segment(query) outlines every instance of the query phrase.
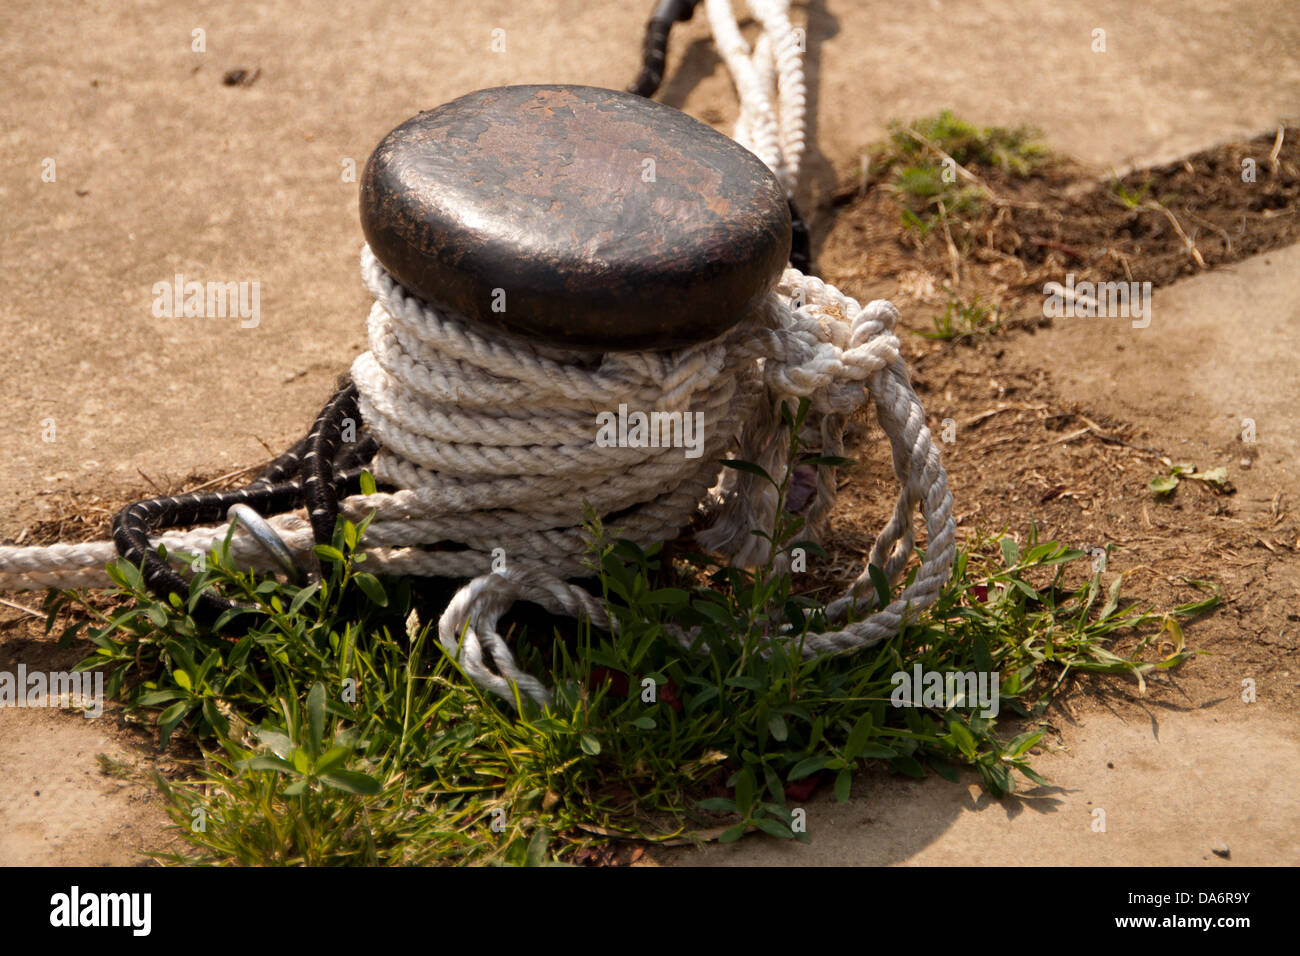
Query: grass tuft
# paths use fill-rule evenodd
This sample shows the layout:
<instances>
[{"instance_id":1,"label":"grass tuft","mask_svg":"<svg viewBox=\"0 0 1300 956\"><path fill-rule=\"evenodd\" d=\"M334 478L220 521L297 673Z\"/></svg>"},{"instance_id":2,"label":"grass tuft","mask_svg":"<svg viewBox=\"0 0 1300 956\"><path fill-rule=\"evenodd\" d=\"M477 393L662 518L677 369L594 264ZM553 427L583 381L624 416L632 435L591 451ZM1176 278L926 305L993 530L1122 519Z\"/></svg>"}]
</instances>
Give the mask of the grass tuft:
<instances>
[{"instance_id":1,"label":"grass tuft","mask_svg":"<svg viewBox=\"0 0 1300 956\"><path fill-rule=\"evenodd\" d=\"M933 317L934 330L916 330L914 334L934 340L947 341L964 340L995 333L1001 326L1000 309L983 305L979 296L968 303L955 296L950 299L943 315Z\"/></svg>"},{"instance_id":2,"label":"grass tuft","mask_svg":"<svg viewBox=\"0 0 1300 956\"><path fill-rule=\"evenodd\" d=\"M891 121L889 137L875 148L869 171L900 201L902 221L924 236L939 222L973 218L987 206L987 192L962 174L972 167L999 170L1015 178L1029 178L1053 157L1038 138L1038 132L1030 127L978 126L962 119L946 109L930 117L919 118L909 123Z\"/></svg>"}]
</instances>

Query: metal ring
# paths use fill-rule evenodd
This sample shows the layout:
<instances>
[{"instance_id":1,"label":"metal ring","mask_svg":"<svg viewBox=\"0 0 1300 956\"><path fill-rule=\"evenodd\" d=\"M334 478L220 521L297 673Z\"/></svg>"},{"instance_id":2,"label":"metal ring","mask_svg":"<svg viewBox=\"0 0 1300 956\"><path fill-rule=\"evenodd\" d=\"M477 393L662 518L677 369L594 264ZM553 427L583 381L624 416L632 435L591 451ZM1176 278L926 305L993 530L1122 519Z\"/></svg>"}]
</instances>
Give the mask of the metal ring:
<instances>
[{"instance_id":1,"label":"metal ring","mask_svg":"<svg viewBox=\"0 0 1300 956\"><path fill-rule=\"evenodd\" d=\"M291 551L276 531L263 516L246 504L237 503L230 506L227 512L228 521L242 523L245 528L272 557L288 577L292 583L301 585L306 579L306 574L296 561Z\"/></svg>"}]
</instances>

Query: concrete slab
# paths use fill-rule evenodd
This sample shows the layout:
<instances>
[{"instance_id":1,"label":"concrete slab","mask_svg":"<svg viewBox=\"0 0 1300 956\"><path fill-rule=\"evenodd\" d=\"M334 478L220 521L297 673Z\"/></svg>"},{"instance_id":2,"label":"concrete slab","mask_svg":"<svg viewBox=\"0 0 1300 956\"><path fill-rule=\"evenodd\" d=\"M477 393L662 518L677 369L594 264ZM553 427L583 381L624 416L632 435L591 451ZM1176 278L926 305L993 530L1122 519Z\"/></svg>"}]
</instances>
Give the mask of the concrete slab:
<instances>
[{"instance_id":1,"label":"concrete slab","mask_svg":"<svg viewBox=\"0 0 1300 956\"><path fill-rule=\"evenodd\" d=\"M1047 866L1064 864L1105 866L1300 865L1300 796L1286 782L1300 760L1300 733L1288 715L1273 713L1263 706L1227 701L1211 709L1188 711L1152 708L1146 721L1096 713L1066 731L1069 749L1034 758L1034 764L1054 785L1031 789L1024 798L991 799L971 774L959 784L864 775L856 781L851 802L839 805L830 794L819 794L806 805L809 845L757 835L730 845L713 844L698 852L655 855L660 865L790 865ZM1227 859L1213 851L1227 847Z\"/></svg>"},{"instance_id":2,"label":"concrete slab","mask_svg":"<svg viewBox=\"0 0 1300 956\"><path fill-rule=\"evenodd\" d=\"M104 721L89 719L70 710L0 708L0 807L4 826L0 826L0 866L135 866L145 861L144 851L174 849L176 840L163 831L168 822L160 796L148 778L138 775L139 755L111 732ZM103 767L114 768L118 773L105 773Z\"/></svg>"},{"instance_id":3,"label":"concrete slab","mask_svg":"<svg viewBox=\"0 0 1300 956\"><path fill-rule=\"evenodd\" d=\"M1238 477L1243 457L1270 474L1270 486L1300 495L1300 418L1295 411L1300 389L1295 380L1300 367L1300 247L1291 245L1153 291L1149 326L1137 329L1129 318L1057 318L1050 334L1011 342L1007 362L1033 361L1050 368L1059 392L1123 421L1140 422L1158 442L1203 468L1229 460ZM1177 369L1179 374L1153 374L1160 369Z\"/></svg>"}]
</instances>

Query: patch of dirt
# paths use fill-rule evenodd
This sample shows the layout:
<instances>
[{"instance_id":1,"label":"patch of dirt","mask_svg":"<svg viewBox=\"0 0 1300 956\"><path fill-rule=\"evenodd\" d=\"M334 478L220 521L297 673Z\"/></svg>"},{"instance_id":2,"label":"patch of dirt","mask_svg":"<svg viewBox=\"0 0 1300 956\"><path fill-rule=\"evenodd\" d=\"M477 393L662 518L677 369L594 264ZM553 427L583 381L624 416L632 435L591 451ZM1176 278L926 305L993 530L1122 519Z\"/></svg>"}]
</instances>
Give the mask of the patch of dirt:
<instances>
[{"instance_id":1,"label":"patch of dirt","mask_svg":"<svg viewBox=\"0 0 1300 956\"><path fill-rule=\"evenodd\" d=\"M946 284L948 293L970 300L979 293L1011 312L1043 301L1043 286L1073 273L1078 281L1138 281L1158 288L1186 276L1300 241L1300 134L1266 133L1241 143L1226 143L1162 166L1134 171L1116 180L1062 157L1022 179L995 168L978 169L975 176L994 196L976 218L936 225L924 236L902 221L897 200L882 181L871 181L840 190L831 203L839 213L823 244L825 251L819 261L829 281L854 287L866 296L937 301ZM1247 159L1253 164L1250 182L1242 179Z\"/></svg>"},{"instance_id":2,"label":"patch of dirt","mask_svg":"<svg viewBox=\"0 0 1300 956\"><path fill-rule=\"evenodd\" d=\"M1149 446L1151 439L1141 423L1107 420L1054 390L1050 370L1007 367L997 338L970 346L932 345L908 357L936 436L946 420L955 423L957 439L942 446L961 537L1004 530L1023 545L1031 530L1084 551L1112 547L1105 580L1122 573L1125 597L1163 609L1206 596L1190 580L1209 580L1221 591L1225 606L1185 627L1190 647L1207 652L1168 677L1172 696L1191 706L1238 692L1243 675L1257 678L1261 698L1296 703L1295 675L1300 675L1300 629L1294 622L1293 583L1300 570L1300 520L1286 509L1284 495L1262 512L1195 482L1183 482L1169 500L1157 499L1146 485L1171 457ZM837 564L865 560L873 534L887 519L895 482L881 451L882 436L872 428L848 453L862 463L846 472L830 551ZM1137 699L1136 686L1113 680L1084 682L1099 699Z\"/></svg>"},{"instance_id":3,"label":"patch of dirt","mask_svg":"<svg viewBox=\"0 0 1300 956\"><path fill-rule=\"evenodd\" d=\"M606 866L635 866L642 863L645 853L644 846L616 843L608 843L581 848L574 853L570 862L577 866L601 867Z\"/></svg>"}]
</instances>

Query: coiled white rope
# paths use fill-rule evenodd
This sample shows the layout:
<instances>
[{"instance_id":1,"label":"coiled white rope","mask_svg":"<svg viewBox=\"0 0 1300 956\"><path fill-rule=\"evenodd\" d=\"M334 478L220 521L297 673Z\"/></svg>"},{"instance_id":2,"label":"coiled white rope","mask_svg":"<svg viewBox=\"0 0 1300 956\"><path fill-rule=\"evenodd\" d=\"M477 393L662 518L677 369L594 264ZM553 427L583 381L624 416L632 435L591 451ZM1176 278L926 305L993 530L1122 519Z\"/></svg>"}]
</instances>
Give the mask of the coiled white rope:
<instances>
[{"instance_id":1,"label":"coiled white rope","mask_svg":"<svg viewBox=\"0 0 1300 956\"><path fill-rule=\"evenodd\" d=\"M775 490L754 475L718 468L727 452L782 476L789 444L778 413L783 401L808 397L811 409L800 444L823 455L841 455L844 422L870 395L891 448L901 494L868 559L896 583L915 546L913 516L919 505L927 524L927 551L913 582L887 606L848 624L850 609L871 610L877 598L867 568L826 614L841 629L804 636L804 655L865 647L897 633L905 615L931 605L947 579L955 550L955 528L945 474L899 353L894 306L878 300L864 308L829 285L790 268L760 308L715 341L669 352L591 354L548 348L501 332L487 334L410 294L363 247L362 275L375 300L368 322L370 348L351 367L363 420L382 446L370 467L379 483L403 490L347 498L340 511L353 522L375 514L363 542L368 568L386 574L474 578L456 594L439 620L439 639L475 682L510 700L513 687L542 704L551 697L543 683L520 670L496 623L515 601L528 599L555 613L586 617L599 629L612 626L603 603L567 579L590 575L584 520L590 507L615 531L643 546L673 538L701 512L710 525L696 536L700 545L741 566L758 566L769 558L767 542L750 531L773 528L778 502ZM791 191L803 149L804 92L798 47L783 0L749 0L764 33L751 58L726 0L708 0L710 23L741 97L737 138L767 162ZM0 589L98 587L110 583L103 566L118 555L112 541L42 547L0 547ZM676 447L604 447L597 442L596 412L622 406L636 411L703 415L698 457ZM226 539L228 524L158 536L178 567ZM835 495L834 469L821 465L803 534L814 541L823 533ZM269 519L291 552L306 565L313 549L312 528L299 513ZM232 538L232 556L240 565L275 570L274 560L238 525Z\"/></svg>"}]
</instances>

